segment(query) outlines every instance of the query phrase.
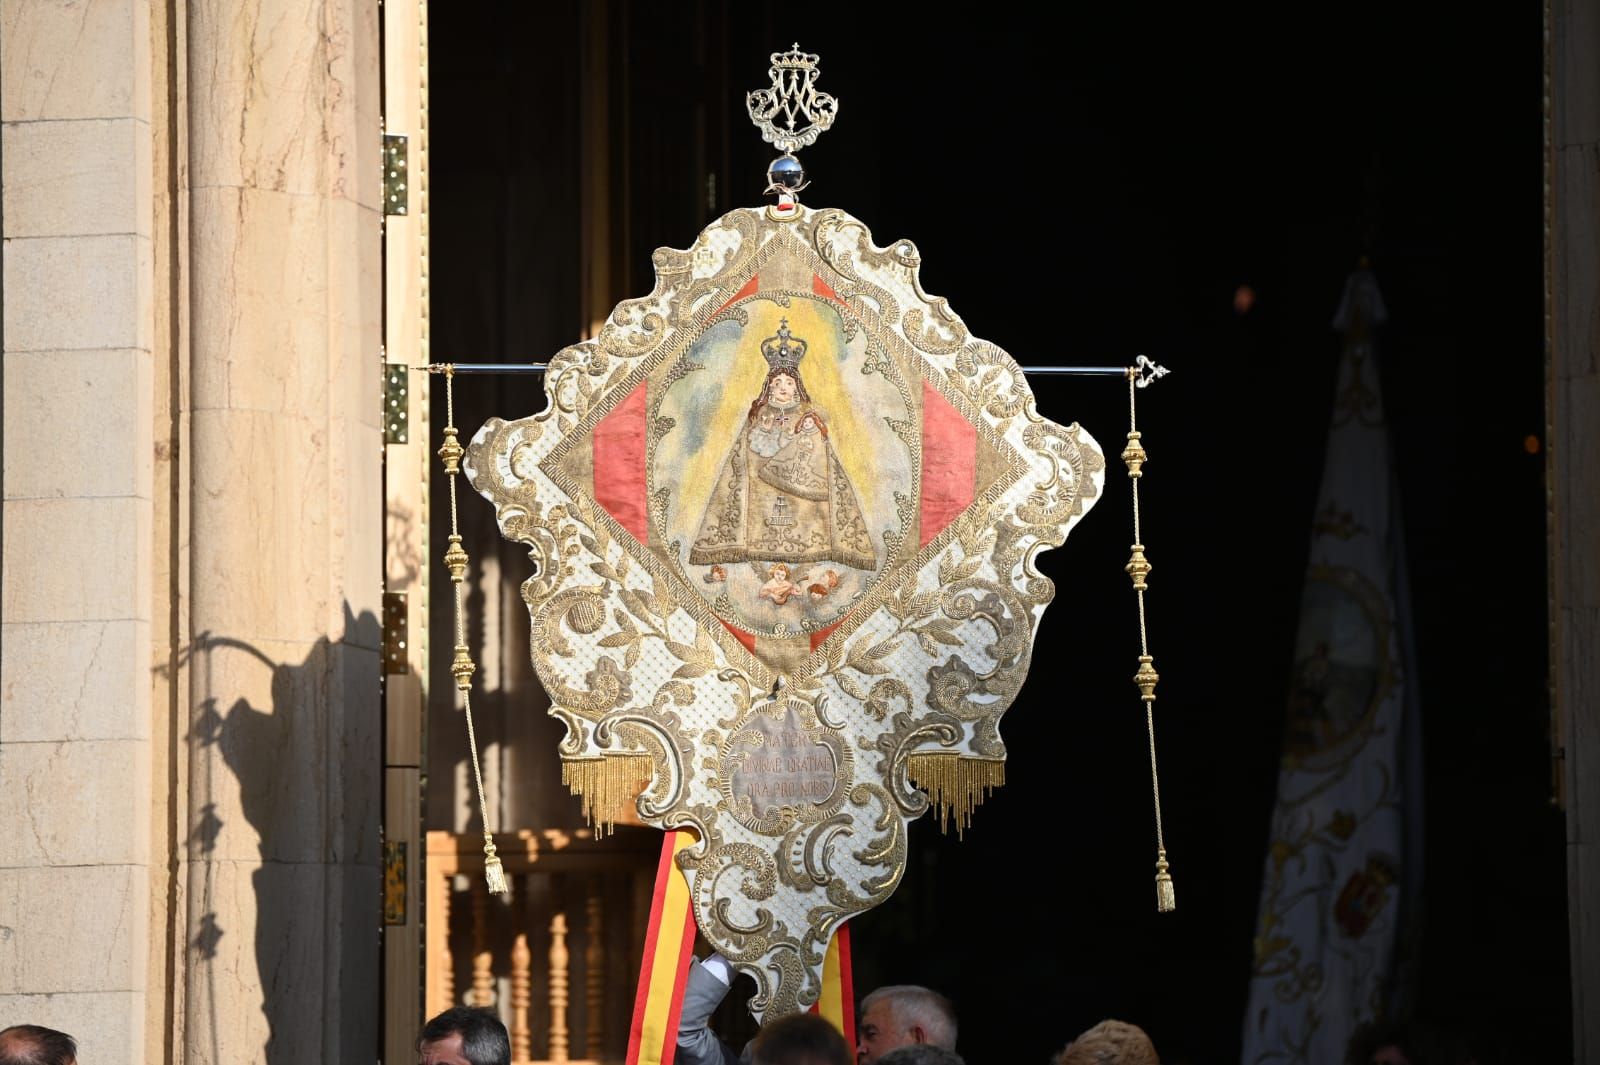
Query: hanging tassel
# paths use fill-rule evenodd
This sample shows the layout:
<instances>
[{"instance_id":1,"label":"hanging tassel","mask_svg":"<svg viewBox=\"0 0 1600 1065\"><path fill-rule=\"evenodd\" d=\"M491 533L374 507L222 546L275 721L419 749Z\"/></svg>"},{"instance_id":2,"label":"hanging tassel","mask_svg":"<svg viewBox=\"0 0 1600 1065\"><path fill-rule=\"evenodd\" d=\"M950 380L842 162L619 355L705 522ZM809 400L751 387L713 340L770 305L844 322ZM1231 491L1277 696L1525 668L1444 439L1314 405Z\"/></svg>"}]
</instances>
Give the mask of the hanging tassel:
<instances>
[{"instance_id":1,"label":"hanging tassel","mask_svg":"<svg viewBox=\"0 0 1600 1065\"><path fill-rule=\"evenodd\" d=\"M1138 669L1132 679L1145 706L1158 858L1156 864L1156 888L1158 913L1175 911L1175 891L1165 851L1154 730L1153 705L1160 676L1154 667L1149 645L1146 621L1145 596L1152 567L1145 554L1139 508L1139 484L1148 455L1142 444L1142 434L1137 430L1135 389L1145 384L1137 367L1129 370L1129 392L1130 428L1127 437L1128 444L1120 456L1127 467L1130 482L1134 540L1129 561L1123 568L1131 579L1137 602L1140 649ZM1164 369L1156 367L1153 376L1164 374ZM1141 355L1140 365L1148 361Z\"/></svg>"},{"instance_id":2,"label":"hanging tassel","mask_svg":"<svg viewBox=\"0 0 1600 1065\"><path fill-rule=\"evenodd\" d=\"M447 417L443 432L444 442L438 452L448 476L451 530L443 560L454 586L454 615L456 635L451 671L460 692L475 786L484 829L485 878L488 891L497 896L509 895L509 883L495 848L489 828L470 699L471 680L476 668L467 645L463 603L463 586L470 560L462 546L457 509L457 480L464 451L457 438L453 409L453 370L447 366L445 374Z\"/></svg>"},{"instance_id":3,"label":"hanging tassel","mask_svg":"<svg viewBox=\"0 0 1600 1065\"><path fill-rule=\"evenodd\" d=\"M1176 909L1174 884L1169 871L1169 867L1164 850L1161 850L1156 865L1156 888L1158 907L1159 912L1172 912Z\"/></svg>"},{"instance_id":4,"label":"hanging tassel","mask_svg":"<svg viewBox=\"0 0 1600 1065\"><path fill-rule=\"evenodd\" d=\"M497 855L495 846L492 840L486 838L484 847L485 861L484 873L488 892L498 896L506 896L510 894L509 884L501 861Z\"/></svg>"}]
</instances>

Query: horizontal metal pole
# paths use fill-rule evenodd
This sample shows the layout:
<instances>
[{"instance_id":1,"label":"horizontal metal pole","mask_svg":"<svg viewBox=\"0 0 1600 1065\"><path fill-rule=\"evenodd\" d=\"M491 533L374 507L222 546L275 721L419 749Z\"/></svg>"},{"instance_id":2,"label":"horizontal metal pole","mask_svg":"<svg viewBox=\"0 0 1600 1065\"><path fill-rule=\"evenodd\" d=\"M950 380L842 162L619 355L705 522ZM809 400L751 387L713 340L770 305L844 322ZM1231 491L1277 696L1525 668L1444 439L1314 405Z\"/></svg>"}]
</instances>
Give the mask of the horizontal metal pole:
<instances>
[{"instance_id":1,"label":"horizontal metal pole","mask_svg":"<svg viewBox=\"0 0 1600 1065\"><path fill-rule=\"evenodd\" d=\"M448 372L464 375L539 375L546 372L547 363L436 363L425 366L411 367L414 370L438 374ZM1104 366L1022 366L1023 372L1029 376L1110 376L1126 378L1131 374L1132 367Z\"/></svg>"}]
</instances>

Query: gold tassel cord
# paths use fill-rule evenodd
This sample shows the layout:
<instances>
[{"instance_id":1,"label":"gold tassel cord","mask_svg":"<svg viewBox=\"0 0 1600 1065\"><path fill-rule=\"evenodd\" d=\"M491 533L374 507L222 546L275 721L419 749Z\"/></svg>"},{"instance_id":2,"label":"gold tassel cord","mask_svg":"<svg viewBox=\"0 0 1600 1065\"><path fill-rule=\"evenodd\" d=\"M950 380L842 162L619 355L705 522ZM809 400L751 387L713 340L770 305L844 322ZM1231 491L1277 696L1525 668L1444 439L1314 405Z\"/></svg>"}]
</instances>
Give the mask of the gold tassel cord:
<instances>
[{"instance_id":1,"label":"gold tassel cord","mask_svg":"<svg viewBox=\"0 0 1600 1065\"><path fill-rule=\"evenodd\" d=\"M1164 843L1154 730L1153 707L1159 675L1154 667L1148 644L1145 603L1145 595L1152 566L1145 554L1141 527L1138 490L1147 456L1136 420L1136 384L1140 375L1138 369L1130 368L1128 375L1130 423L1126 446L1121 455L1130 476L1134 541L1129 562L1124 568L1129 575L1137 598L1140 645L1139 665L1133 679L1145 708L1150 757L1157 849L1156 874L1155 878L1158 912L1175 911L1175 892Z\"/></svg>"},{"instance_id":2,"label":"gold tassel cord","mask_svg":"<svg viewBox=\"0 0 1600 1065\"><path fill-rule=\"evenodd\" d=\"M572 794L582 796L583 815L594 828L596 838L602 838L612 831L618 813L626 802L638 796L654 771L648 754L608 754L598 758L565 759L562 764L562 781Z\"/></svg>"},{"instance_id":3,"label":"gold tassel cord","mask_svg":"<svg viewBox=\"0 0 1600 1065\"><path fill-rule=\"evenodd\" d=\"M908 755L907 774L913 784L927 792L939 812L941 832L947 832L950 815L954 810L959 840L970 823L972 814L993 789L1005 785L1005 764L1003 760L966 757L954 752L919 752Z\"/></svg>"},{"instance_id":4,"label":"gold tassel cord","mask_svg":"<svg viewBox=\"0 0 1600 1065\"><path fill-rule=\"evenodd\" d=\"M509 895L509 886L489 828L470 700L471 679L476 669L467 645L463 603L463 587L470 558L461 545L457 506L457 486L464 449L459 444L453 409L453 370L447 366L444 373L446 386L447 418L443 431L444 441L438 452L448 478L451 527L447 549L443 558L453 584L456 639L451 669L460 693L467 729L472 767L484 833L484 875L489 892L498 895Z\"/></svg>"}]
</instances>

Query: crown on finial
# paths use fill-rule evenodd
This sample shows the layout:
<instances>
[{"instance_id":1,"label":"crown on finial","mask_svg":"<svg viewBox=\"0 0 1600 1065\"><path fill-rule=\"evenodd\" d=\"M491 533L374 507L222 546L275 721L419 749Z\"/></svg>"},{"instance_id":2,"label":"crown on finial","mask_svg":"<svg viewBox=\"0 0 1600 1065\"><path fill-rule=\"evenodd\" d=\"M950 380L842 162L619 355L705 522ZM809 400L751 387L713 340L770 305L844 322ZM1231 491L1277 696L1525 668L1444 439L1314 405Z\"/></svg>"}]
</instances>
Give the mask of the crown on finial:
<instances>
[{"instance_id":1,"label":"crown on finial","mask_svg":"<svg viewBox=\"0 0 1600 1065\"><path fill-rule=\"evenodd\" d=\"M772 53L770 57L771 65L778 70L811 71L816 69L820 61L820 55L812 53L806 53L800 50L800 47L796 41L788 52L780 53Z\"/></svg>"},{"instance_id":2,"label":"crown on finial","mask_svg":"<svg viewBox=\"0 0 1600 1065\"><path fill-rule=\"evenodd\" d=\"M807 350L807 342L803 339L791 336L786 317L780 321L780 326L776 335L768 338L761 345L762 355L769 364L770 372L782 370L796 371Z\"/></svg>"}]
</instances>

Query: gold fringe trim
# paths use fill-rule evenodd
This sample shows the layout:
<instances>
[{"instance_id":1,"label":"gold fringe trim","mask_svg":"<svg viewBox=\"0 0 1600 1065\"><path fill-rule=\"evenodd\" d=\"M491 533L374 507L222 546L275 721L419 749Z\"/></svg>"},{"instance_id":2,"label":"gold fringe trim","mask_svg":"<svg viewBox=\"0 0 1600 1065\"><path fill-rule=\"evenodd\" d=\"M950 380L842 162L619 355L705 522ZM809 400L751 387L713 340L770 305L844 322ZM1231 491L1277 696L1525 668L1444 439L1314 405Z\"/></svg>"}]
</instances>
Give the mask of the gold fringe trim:
<instances>
[{"instance_id":1,"label":"gold fringe trim","mask_svg":"<svg viewBox=\"0 0 1600 1065\"><path fill-rule=\"evenodd\" d=\"M600 757L562 760L562 781L572 794L582 796L584 816L593 827L597 838L603 838L611 832L624 803L636 798L650 780L653 768L648 754L608 754Z\"/></svg>"},{"instance_id":2,"label":"gold fringe trim","mask_svg":"<svg viewBox=\"0 0 1600 1065\"><path fill-rule=\"evenodd\" d=\"M972 812L988 796L989 792L1005 783L1005 764L1003 760L968 757L954 752L922 752L909 754L907 761L908 776L913 784L927 793L939 812L941 832L947 833L951 812L954 811L959 839L970 824Z\"/></svg>"}]
</instances>

